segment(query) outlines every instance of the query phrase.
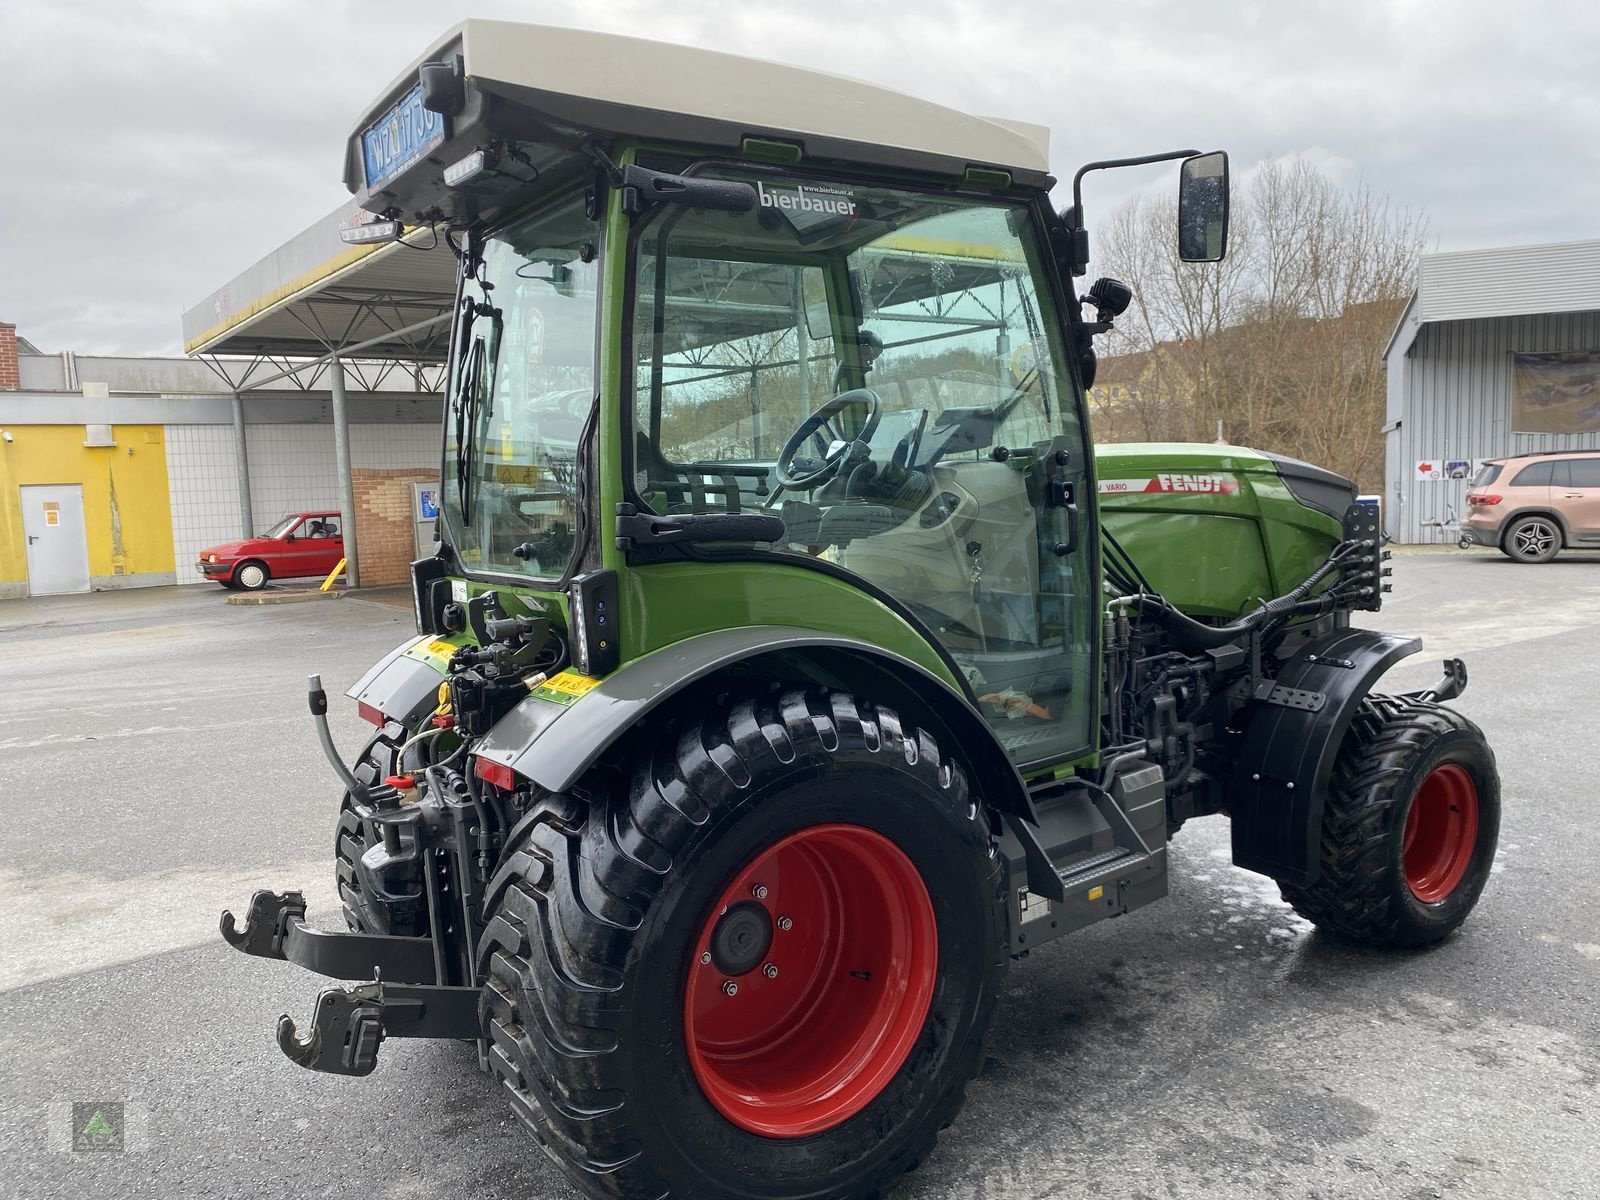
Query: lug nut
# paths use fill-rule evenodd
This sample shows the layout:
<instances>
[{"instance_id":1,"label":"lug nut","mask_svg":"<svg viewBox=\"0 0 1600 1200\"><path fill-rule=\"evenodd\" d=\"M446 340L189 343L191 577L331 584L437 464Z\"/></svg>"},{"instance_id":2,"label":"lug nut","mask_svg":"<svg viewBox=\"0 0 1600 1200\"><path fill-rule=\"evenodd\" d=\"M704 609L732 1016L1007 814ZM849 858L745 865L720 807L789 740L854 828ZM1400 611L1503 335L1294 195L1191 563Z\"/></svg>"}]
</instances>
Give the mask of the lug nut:
<instances>
[{"instance_id":1,"label":"lug nut","mask_svg":"<svg viewBox=\"0 0 1600 1200\"><path fill-rule=\"evenodd\" d=\"M771 979L777 978L778 970L775 964L769 963L763 967L763 974L766 978Z\"/></svg>"},{"instance_id":2,"label":"lug nut","mask_svg":"<svg viewBox=\"0 0 1600 1200\"><path fill-rule=\"evenodd\" d=\"M712 961L712 957L709 951L703 951L699 960L702 965L708 965Z\"/></svg>"},{"instance_id":3,"label":"lug nut","mask_svg":"<svg viewBox=\"0 0 1600 1200\"><path fill-rule=\"evenodd\" d=\"M758 883L754 885L751 890L754 897L758 900L764 900L768 894L768 890L766 886Z\"/></svg>"},{"instance_id":4,"label":"lug nut","mask_svg":"<svg viewBox=\"0 0 1600 1200\"><path fill-rule=\"evenodd\" d=\"M725 995L732 997L736 995L738 991L738 986L732 979L724 982L722 989Z\"/></svg>"},{"instance_id":5,"label":"lug nut","mask_svg":"<svg viewBox=\"0 0 1600 1200\"><path fill-rule=\"evenodd\" d=\"M779 930L786 932L791 930L793 926L793 922L791 918L787 916L780 916L777 922L777 926Z\"/></svg>"}]
</instances>

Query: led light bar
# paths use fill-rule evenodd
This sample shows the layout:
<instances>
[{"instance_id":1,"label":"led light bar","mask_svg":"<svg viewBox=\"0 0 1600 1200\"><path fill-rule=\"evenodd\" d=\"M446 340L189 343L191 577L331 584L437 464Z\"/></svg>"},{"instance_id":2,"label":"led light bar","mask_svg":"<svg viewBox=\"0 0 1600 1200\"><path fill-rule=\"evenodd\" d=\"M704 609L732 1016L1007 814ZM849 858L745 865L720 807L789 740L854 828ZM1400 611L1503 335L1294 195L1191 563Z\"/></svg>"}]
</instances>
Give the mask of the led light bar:
<instances>
[{"instance_id":1,"label":"led light bar","mask_svg":"<svg viewBox=\"0 0 1600 1200\"><path fill-rule=\"evenodd\" d=\"M454 187L470 180L483 172L489 166L485 149L479 149L443 169L443 179L447 186Z\"/></svg>"},{"instance_id":2,"label":"led light bar","mask_svg":"<svg viewBox=\"0 0 1600 1200\"><path fill-rule=\"evenodd\" d=\"M397 241L403 234L404 228L401 222L394 220L379 220L339 230L341 241L350 244L370 244Z\"/></svg>"}]
</instances>

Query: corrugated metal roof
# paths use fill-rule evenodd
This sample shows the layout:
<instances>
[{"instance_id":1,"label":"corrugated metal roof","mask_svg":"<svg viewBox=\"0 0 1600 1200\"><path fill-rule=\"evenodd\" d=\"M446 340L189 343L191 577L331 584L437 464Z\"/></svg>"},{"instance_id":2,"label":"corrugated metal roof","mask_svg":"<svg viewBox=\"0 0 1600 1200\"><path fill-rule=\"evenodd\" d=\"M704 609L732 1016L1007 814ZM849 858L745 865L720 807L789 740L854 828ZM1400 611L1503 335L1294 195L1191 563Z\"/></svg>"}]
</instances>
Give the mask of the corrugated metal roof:
<instances>
[{"instance_id":1,"label":"corrugated metal roof","mask_svg":"<svg viewBox=\"0 0 1600 1200\"><path fill-rule=\"evenodd\" d=\"M1419 272L1420 319L1424 322L1580 311L1600 309L1600 240L1594 240L1426 255L1421 260Z\"/></svg>"},{"instance_id":2,"label":"corrugated metal roof","mask_svg":"<svg viewBox=\"0 0 1600 1200\"><path fill-rule=\"evenodd\" d=\"M1421 256L1416 291L1391 340L1387 354L1408 353L1422 326L1442 321L1581 312L1600 310L1600 239L1560 243L1492 248Z\"/></svg>"}]
</instances>

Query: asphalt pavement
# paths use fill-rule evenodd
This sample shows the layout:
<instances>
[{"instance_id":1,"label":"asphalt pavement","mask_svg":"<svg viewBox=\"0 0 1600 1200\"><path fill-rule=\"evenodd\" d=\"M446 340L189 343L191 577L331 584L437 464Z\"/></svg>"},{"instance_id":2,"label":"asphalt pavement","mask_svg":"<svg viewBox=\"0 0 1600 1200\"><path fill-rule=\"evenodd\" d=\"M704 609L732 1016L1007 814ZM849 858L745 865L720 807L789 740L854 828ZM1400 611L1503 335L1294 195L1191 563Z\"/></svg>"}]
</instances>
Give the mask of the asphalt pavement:
<instances>
[{"instance_id":1,"label":"asphalt pavement","mask_svg":"<svg viewBox=\"0 0 1600 1200\"><path fill-rule=\"evenodd\" d=\"M1313 931L1279 901L1273 884L1230 866L1223 819L1192 821L1174 842L1171 899L1045 947L1013 965L980 1076L962 1116L895 1200L1450 1197L1593 1197L1600 1194L1600 845L1595 780L1600 761L1600 560L1575 556L1528 568L1490 554L1400 555L1390 606L1366 624L1425 635L1428 651L1390 674L1393 689L1431 683L1443 654L1466 657L1472 684L1457 706L1484 727L1499 757L1506 799L1500 855L1481 906L1456 938L1420 954L1370 952ZM5 853L0 862L0 1197L522 1197L576 1200L460 1044L388 1041L375 1074L353 1080L309 1073L286 1061L271 1037L279 1013L305 1015L319 982L298 968L239 956L216 937L218 910L242 907L255 887L301 886L322 923L335 923L329 841L338 792L305 716L305 675L316 670L339 692L409 632L409 612L359 601L238 609L213 588L185 587L0 604L0 792ZM124 1134L125 1149L73 1149L74 1133L98 1106ZM363 730L349 703L334 704L335 737L353 750Z\"/></svg>"}]
</instances>

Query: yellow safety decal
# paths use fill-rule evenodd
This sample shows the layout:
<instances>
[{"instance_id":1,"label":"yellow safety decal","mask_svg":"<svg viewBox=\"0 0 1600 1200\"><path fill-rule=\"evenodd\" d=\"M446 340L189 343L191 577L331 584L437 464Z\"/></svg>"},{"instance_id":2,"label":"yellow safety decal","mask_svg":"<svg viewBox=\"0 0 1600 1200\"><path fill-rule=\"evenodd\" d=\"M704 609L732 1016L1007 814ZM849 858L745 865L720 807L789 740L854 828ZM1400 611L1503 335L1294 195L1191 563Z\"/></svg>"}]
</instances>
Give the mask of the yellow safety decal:
<instances>
[{"instance_id":1,"label":"yellow safety decal","mask_svg":"<svg viewBox=\"0 0 1600 1200\"><path fill-rule=\"evenodd\" d=\"M1096 901L1102 898L1104 891L1103 886L1098 885L1088 890L1087 897L1089 901Z\"/></svg>"},{"instance_id":2,"label":"yellow safety decal","mask_svg":"<svg viewBox=\"0 0 1600 1200\"><path fill-rule=\"evenodd\" d=\"M566 706L571 705L598 685L601 681L570 671L564 671L544 681L531 690L531 695Z\"/></svg>"},{"instance_id":3,"label":"yellow safety decal","mask_svg":"<svg viewBox=\"0 0 1600 1200\"><path fill-rule=\"evenodd\" d=\"M436 655L441 655L447 658L453 654L456 648L451 642L440 640L433 640L426 648L427 652Z\"/></svg>"}]
</instances>

